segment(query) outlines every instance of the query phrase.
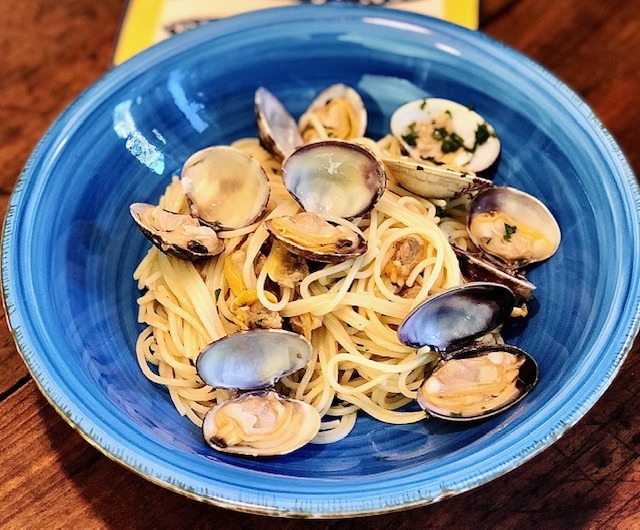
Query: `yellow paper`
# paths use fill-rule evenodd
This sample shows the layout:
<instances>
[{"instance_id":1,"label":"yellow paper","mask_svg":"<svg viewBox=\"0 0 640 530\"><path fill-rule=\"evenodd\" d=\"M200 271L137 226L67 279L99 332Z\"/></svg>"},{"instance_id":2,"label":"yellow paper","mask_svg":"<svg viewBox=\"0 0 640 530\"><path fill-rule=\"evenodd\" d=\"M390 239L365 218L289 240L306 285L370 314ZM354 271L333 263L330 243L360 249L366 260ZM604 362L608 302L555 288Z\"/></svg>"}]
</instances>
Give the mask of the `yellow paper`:
<instances>
[{"instance_id":1,"label":"yellow paper","mask_svg":"<svg viewBox=\"0 0 640 530\"><path fill-rule=\"evenodd\" d=\"M255 10L307 3L301 0L241 0L236 1L222 0L129 0L114 53L113 64L117 65L150 46L175 34L192 28L203 23ZM405 10L444 19L472 29L477 29L479 21L479 0L360 0L362 4ZM325 2L315 0L314 4Z\"/></svg>"}]
</instances>

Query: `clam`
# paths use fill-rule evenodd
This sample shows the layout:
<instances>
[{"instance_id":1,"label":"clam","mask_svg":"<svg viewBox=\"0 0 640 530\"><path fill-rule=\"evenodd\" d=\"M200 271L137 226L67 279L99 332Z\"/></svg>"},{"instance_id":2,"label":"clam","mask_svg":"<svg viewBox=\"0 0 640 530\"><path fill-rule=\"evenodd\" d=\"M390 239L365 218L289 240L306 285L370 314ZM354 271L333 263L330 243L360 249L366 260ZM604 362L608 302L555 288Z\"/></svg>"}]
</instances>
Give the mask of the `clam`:
<instances>
[{"instance_id":1,"label":"clam","mask_svg":"<svg viewBox=\"0 0 640 530\"><path fill-rule=\"evenodd\" d=\"M450 420L471 420L495 415L513 406L525 397L537 380L537 364L524 351L514 346L504 345L499 347L488 346L457 352L448 359L439 361L431 374L419 388L417 400L421 407L435 417Z\"/></svg>"},{"instance_id":2,"label":"clam","mask_svg":"<svg viewBox=\"0 0 640 530\"><path fill-rule=\"evenodd\" d=\"M480 255L475 255L470 252L462 250L452 245L452 247L458 259L462 274L468 281L480 281L500 283L510 288L519 299L528 300L532 298L532 292L537 287L516 271L501 266L485 259Z\"/></svg>"},{"instance_id":3,"label":"clam","mask_svg":"<svg viewBox=\"0 0 640 530\"><path fill-rule=\"evenodd\" d=\"M330 138L348 140L359 137L364 136L367 124L367 113L363 102L359 94L352 88L343 84L335 84L322 91L313 101L299 120L299 126L304 142L308 143L319 139Z\"/></svg>"},{"instance_id":4,"label":"clam","mask_svg":"<svg viewBox=\"0 0 640 530\"><path fill-rule=\"evenodd\" d=\"M246 393L217 405L206 414L203 424L203 432L205 439L210 446L219 451L256 457L282 455L290 453L308 443L318 432L320 425L320 416L316 409L305 402L283 397L274 391L258 393Z\"/></svg>"},{"instance_id":5,"label":"clam","mask_svg":"<svg viewBox=\"0 0 640 530\"><path fill-rule=\"evenodd\" d=\"M298 254L290 252L283 243L275 240L272 244L270 253L264 264L266 270L270 279L284 287L293 288L305 279L310 273L308 264L306 260Z\"/></svg>"},{"instance_id":6,"label":"clam","mask_svg":"<svg viewBox=\"0 0 640 530\"><path fill-rule=\"evenodd\" d=\"M256 90L254 103L257 122L258 134L263 146L277 158L282 159L289 155L296 148L304 143L295 120L277 97L265 88L261 87Z\"/></svg>"},{"instance_id":7,"label":"clam","mask_svg":"<svg viewBox=\"0 0 640 530\"><path fill-rule=\"evenodd\" d=\"M324 140L302 146L295 150L283 163L283 181L286 188L305 211L345 218L353 218L368 212L382 195L386 186L386 175L383 164L369 149L357 144L340 140Z\"/></svg>"},{"instance_id":8,"label":"clam","mask_svg":"<svg viewBox=\"0 0 640 530\"><path fill-rule=\"evenodd\" d=\"M388 173L404 188L422 197L433 199L451 199L465 194L472 193L481 189L492 186L492 181L478 176L473 172L444 164L436 165L427 161L419 161L406 157L399 158L383 157L382 160Z\"/></svg>"},{"instance_id":9,"label":"clam","mask_svg":"<svg viewBox=\"0 0 640 530\"><path fill-rule=\"evenodd\" d=\"M224 244L217 236L216 232L207 226L202 226L195 217L168 211L159 206L143 203L135 203L130 206L130 212L137 225L146 237L160 250L164 253L178 258L191 261L214 256L224 251Z\"/></svg>"},{"instance_id":10,"label":"clam","mask_svg":"<svg viewBox=\"0 0 640 530\"><path fill-rule=\"evenodd\" d=\"M427 345L440 352L461 348L468 345L478 338L502 324L510 314L515 302L515 296L507 286L489 282L473 282L461 286L455 287L430 297L417 307L403 320L398 329L398 338L402 343L412 347L419 348Z\"/></svg>"},{"instance_id":11,"label":"clam","mask_svg":"<svg viewBox=\"0 0 640 530\"><path fill-rule=\"evenodd\" d=\"M336 263L352 259L367 252L367 243L363 236L344 226L335 224L313 213L304 212L288 217L273 218L265 221L264 226L289 252L314 261L329 263Z\"/></svg>"},{"instance_id":12,"label":"clam","mask_svg":"<svg viewBox=\"0 0 640 530\"><path fill-rule=\"evenodd\" d=\"M237 332L218 339L201 351L196 362L196 368L201 379L207 384L213 387L235 388L243 390L258 389L268 387L283 377L291 374L303 367L309 362L312 351L311 343L305 338L295 333L283 330L253 330Z\"/></svg>"},{"instance_id":13,"label":"clam","mask_svg":"<svg viewBox=\"0 0 640 530\"><path fill-rule=\"evenodd\" d=\"M266 389L284 376L289 375L302 368L309 362L312 351L311 343L305 338L292 332L280 330L257 330L240 332L221 338L205 348L199 355L195 365L202 380L210 386L244 390L250 390L216 405L206 414L203 424L203 433L206 441L212 448L223 452L253 456L271 456L287 454L305 445L318 433L320 426L320 415L314 407L302 401L284 397L274 391Z\"/></svg>"},{"instance_id":14,"label":"clam","mask_svg":"<svg viewBox=\"0 0 640 530\"><path fill-rule=\"evenodd\" d=\"M199 218L201 222L217 230L230 230L244 227L254 222L263 214L268 202L270 190L268 177L259 163L241 151L227 146L215 146L198 151L188 158L184 164L181 176L181 183L190 205L192 214Z\"/></svg>"},{"instance_id":15,"label":"clam","mask_svg":"<svg viewBox=\"0 0 640 530\"><path fill-rule=\"evenodd\" d=\"M553 255L558 248L561 237L558 223L545 205L534 197L524 192L508 187L494 187L479 193L471 202L467 220L467 229L470 237L474 243L482 252L491 256L512 270L547 259Z\"/></svg>"},{"instance_id":16,"label":"clam","mask_svg":"<svg viewBox=\"0 0 640 530\"><path fill-rule=\"evenodd\" d=\"M433 371L421 385L418 391L418 404L432 416L450 420L471 420L491 416L510 408L526 396L538 381L538 367L532 357L518 347L507 345L475 346L473 341L502 324L510 314L515 303L515 294L506 286L488 282L473 282L432 296L412 311L398 327L398 338L403 344L418 348L427 346L439 352L441 357Z\"/></svg>"},{"instance_id":17,"label":"clam","mask_svg":"<svg viewBox=\"0 0 640 530\"><path fill-rule=\"evenodd\" d=\"M390 126L392 134L398 138L412 157L418 160L425 160L457 166L476 172L485 170L494 163L500 153L500 143L493 128L478 114L469 108L456 102L439 98L427 98L407 103L396 110L392 116Z\"/></svg>"}]
</instances>

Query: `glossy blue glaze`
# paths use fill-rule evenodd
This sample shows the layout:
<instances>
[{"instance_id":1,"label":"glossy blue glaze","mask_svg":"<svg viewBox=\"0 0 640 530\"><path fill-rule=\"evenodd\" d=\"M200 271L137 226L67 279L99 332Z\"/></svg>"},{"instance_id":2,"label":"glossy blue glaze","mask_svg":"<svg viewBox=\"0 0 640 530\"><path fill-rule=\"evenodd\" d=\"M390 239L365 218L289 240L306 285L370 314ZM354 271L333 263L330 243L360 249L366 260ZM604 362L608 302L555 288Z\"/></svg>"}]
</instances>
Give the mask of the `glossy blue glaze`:
<instances>
[{"instance_id":1,"label":"glossy blue glaze","mask_svg":"<svg viewBox=\"0 0 640 530\"><path fill-rule=\"evenodd\" d=\"M50 129L30 159L12 198L3 239L3 287L9 320L21 352L42 391L67 420L104 453L157 483L193 497L227 507L268 514L329 517L375 513L425 504L480 485L521 464L552 443L591 407L613 379L637 332L640 279L639 193L633 174L614 141L585 104L574 93L538 65L484 36L443 22L401 12L336 5L283 8L212 23L158 45L112 71L78 98ZM416 98L436 95L472 105L494 126L504 145L494 181L515 186L542 199L560 222L563 240L557 255L531 272L530 279L539 287L531 316L522 329L504 330L510 341L531 353L540 364L541 380L536 390L515 409L490 420L469 425L451 425L435 420L404 426L385 425L362 414L354 431L344 441L328 446L308 446L288 456L263 461L220 455L204 445L199 430L175 411L165 390L142 377L134 357L138 293L131 273L150 245L131 220L127 207L134 201L154 202L189 154L204 147L254 135L253 92L261 84L275 93L297 118L318 91L336 81L354 86L362 95L370 115L368 134L376 138L387 133L389 116L398 105Z\"/></svg>"}]
</instances>

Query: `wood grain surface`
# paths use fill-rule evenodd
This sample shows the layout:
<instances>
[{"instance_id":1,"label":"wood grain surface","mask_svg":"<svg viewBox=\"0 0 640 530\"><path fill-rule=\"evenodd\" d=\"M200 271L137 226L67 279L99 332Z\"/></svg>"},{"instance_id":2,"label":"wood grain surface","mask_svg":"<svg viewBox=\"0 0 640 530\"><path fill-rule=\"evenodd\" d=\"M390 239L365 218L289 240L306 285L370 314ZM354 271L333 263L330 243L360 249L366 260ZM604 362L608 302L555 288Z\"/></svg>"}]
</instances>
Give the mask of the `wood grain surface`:
<instances>
[{"instance_id":1,"label":"wood grain surface","mask_svg":"<svg viewBox=\"0 0 640 530\"><path fill-rule=\"evenodd\" d=\"M434 505L393 514L350 520L322 521L280 520L228 511L189 500L150 483L105 457L81 438L43 399L17 352L5 322L0 327L0 528L112 528L255 528L283 530L293 528L483 528L640 528L640 421L640 372L638 340L614 382L593 409L561 439L537 457L489 484ZM28 2L0 1L0 214L4 217L12 188L31 150L58 114L84 89L108 70L124 5L124 0L32 0ZM638 175L640 169L640 4L637 0L483 0L480 30L534 58L577 91L589 104L618 141Z\"/></svg>"}]
</instances>

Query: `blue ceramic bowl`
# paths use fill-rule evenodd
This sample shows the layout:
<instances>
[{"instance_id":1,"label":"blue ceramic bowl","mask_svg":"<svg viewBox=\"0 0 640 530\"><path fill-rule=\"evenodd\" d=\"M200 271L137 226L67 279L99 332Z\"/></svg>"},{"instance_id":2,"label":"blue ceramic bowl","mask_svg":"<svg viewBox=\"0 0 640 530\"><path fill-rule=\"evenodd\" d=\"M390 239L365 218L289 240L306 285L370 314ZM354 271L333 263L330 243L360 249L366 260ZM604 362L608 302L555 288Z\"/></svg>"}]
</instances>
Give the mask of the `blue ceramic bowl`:
<instances>
[{"instance_id":1,"label":"blue ceramic bowl","mask_svg":"<svg viewBox=\"0 0 640 530\"><path fill-rule=\"evenodd\" d=\"M639 195L634 176L615 143L586 105L569 89L535 63L482 35L421 16L379 9L338 6L306 6L265 11L213 23L160 44L114 70L80 96L53 125L30 158L12 198L3 239L3 284L6 307L19 349L43 393L68 422L102 452L155 483L197 499L230 508L266 514L333 517L376 513L427 504L485 483L528 460L556 440L593 405L615 376L637 332L640 282ZM538 304L523 329L506 331L509 341L529 351L539 362L542 375L537 389L515 409L489 420L462 426L431 420L407 426L388 426L363 415L347 439L328 446L309 445L289 456L257 460L221 455L205 446L199 430L175 411L165 390L142 377L133 354L138 332L133 270L150 246L131 220L127 207L134 201L155 201L190 153L213 144L225 144L244 136L256 136L252 96L258 85L270 88L297 117L320 89L338 81L352 85L362 94L370 117L368 135L377 138L387 133L390 113L403 102L427 96L440 96L472 105L494 125L504 145L495 180L539 196L558 218L564 238L557 255L531 272Z\"/></svg>"}]
</instances>

